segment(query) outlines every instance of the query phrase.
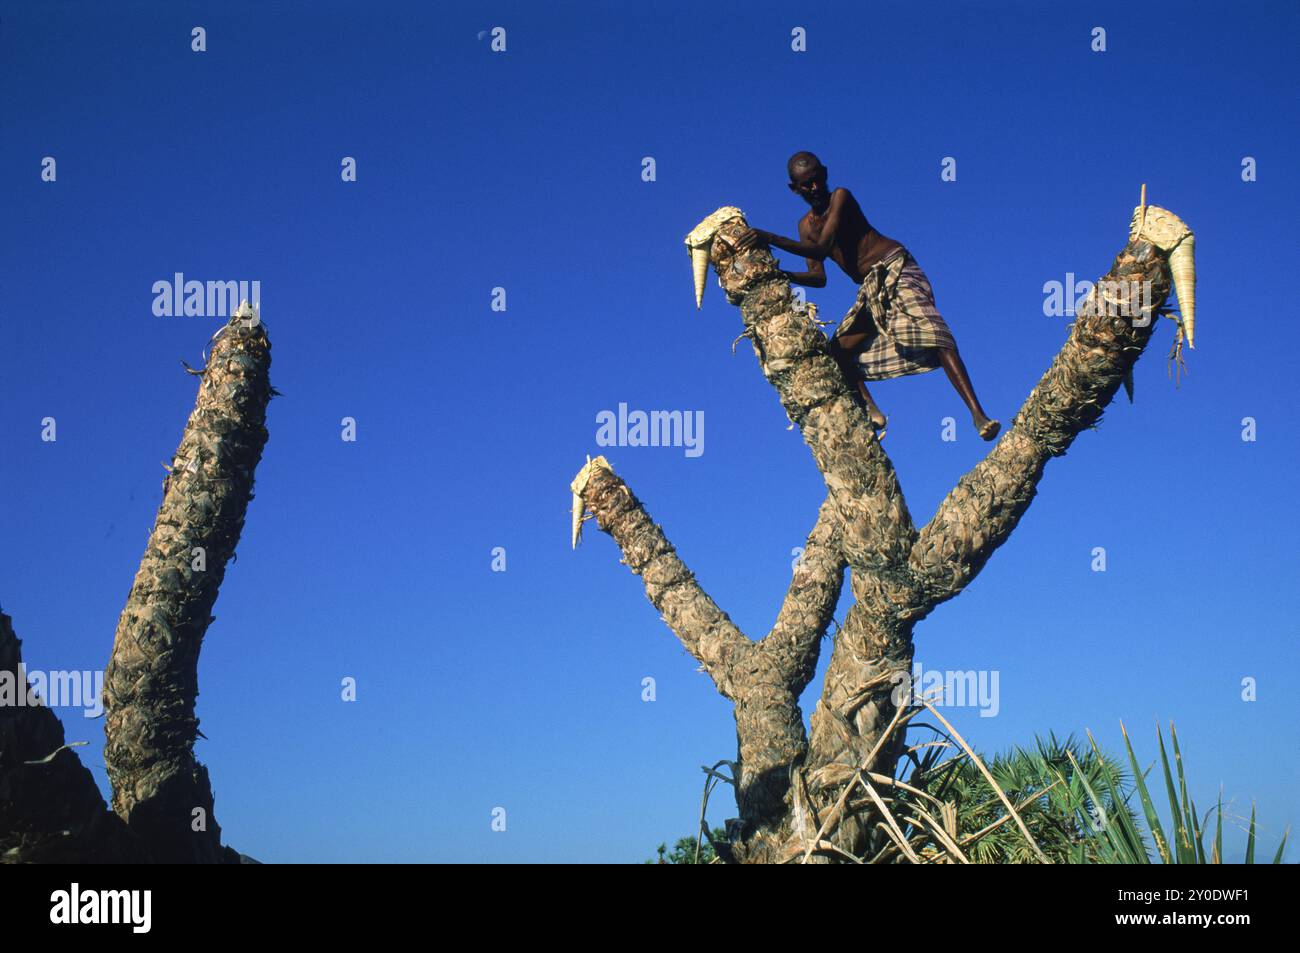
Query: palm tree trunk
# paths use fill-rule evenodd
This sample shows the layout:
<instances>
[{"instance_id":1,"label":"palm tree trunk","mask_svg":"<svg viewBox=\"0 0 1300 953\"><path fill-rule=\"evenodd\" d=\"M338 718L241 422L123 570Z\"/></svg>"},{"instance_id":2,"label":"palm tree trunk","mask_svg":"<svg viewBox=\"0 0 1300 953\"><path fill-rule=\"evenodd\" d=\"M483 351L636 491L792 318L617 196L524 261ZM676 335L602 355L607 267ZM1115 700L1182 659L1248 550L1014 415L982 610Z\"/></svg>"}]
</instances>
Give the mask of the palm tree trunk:
<instances>
[{"instance_id":1,"label":"palm tree trunk","mask_svg":"<svg viewBox=\"0 0 1300 953\"><path fill-rule=\"evenodd\" d=\"M227 564L234 555L253 488L255 470L267 438L264 416L272 392L269 380L270 346L264 327L242 309L218 335L202 375L198 396L173 462L155 524L118 625L105 681L106 733L105 759L113 786L113 808L148 847L157 862L230 862L238 857L222 847L207 770L192 754L199 723L195 713L200 649Z\"/></svg>"},{"instance_id":2,"label":"palm tree trunk","mask_svg":"<svg viewBox=\"0 0 1300 953\"><path fill-rule=\"evenodd\" d=\"M838 518L830 501L823 502L773 629L757 643L746 637L704 591L632 491L602 460L585 468L573 485L583 504L594 512L599 527L616 540L631 571L642 578L647 596L684 647L698 661L723 696L733 701L738 743L734 780L740 816L734 824L724 853L730 861L759 862L770 860L789 835L792 772L807 752L807 738L797 697L814 674L822 636L829 622L842 585L844 567Z\"/></svg>"}]
</instances>

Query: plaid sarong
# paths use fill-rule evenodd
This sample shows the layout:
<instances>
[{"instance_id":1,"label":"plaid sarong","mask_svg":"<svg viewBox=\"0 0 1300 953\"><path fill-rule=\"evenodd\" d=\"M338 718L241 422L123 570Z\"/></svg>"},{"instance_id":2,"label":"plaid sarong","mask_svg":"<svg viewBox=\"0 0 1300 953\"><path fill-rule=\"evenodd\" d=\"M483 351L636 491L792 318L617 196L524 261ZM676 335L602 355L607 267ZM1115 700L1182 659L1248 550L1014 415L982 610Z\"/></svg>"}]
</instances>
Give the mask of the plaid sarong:
<instances>
[{"instance_id":1,"label":"plaid sarong","mask_svg":"<svg viewBox=\"0 0 1300 953\"><path fill-rule=\"evenodd\" d=\"M858 367L865 381L875 381L928 372L939 367L938 348L956 349L952 334L936 307L930 282L905 247L872 266L861 285L856 301L838 327L835 334L874 332L857 353Z\"/></svg>"}]
</instances>

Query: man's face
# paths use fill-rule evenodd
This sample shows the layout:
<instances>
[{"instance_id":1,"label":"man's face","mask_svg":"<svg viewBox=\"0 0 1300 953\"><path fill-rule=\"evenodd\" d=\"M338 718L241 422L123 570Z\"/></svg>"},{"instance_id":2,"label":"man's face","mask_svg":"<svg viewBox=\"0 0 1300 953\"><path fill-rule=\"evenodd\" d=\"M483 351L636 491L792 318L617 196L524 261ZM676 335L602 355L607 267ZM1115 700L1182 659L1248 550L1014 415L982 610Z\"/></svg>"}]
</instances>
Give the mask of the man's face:
<instances>
[{"instance_id":1,"label":"man's face","mask_svg":"<svg viewBox=\"0 0 1300 953\"><path fill-rule=\"evenodd\" d=\"M798 171L793 176L789 186L791 190L797 193L815 210L823 209L829 203L829 192L827 186L827 170L821 166Z\"/></svg>"}]
</instances>

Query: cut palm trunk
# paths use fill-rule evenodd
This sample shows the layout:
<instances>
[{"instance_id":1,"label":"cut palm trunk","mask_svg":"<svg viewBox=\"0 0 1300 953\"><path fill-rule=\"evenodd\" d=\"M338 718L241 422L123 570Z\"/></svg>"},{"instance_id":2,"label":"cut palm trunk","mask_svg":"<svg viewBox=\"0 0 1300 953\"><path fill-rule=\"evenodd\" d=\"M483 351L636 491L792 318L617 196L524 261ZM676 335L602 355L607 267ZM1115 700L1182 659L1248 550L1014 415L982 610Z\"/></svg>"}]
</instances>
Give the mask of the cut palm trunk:
<instances>
[{"instance_id":1,"label":"cut palm trunk","mask_svg":"<svg viewBox=\"0 0 1300 953\"><path fill-rule=\"evenodd\" d=\"M149 541L117 628L111 659L105 677L106 734L105 759L113 788L113 808L160 862L225 862L238 860L234 852L221 847L208 774L192 753L199 726L195 711L199 654L228 561L234 555L253 490L255 470L267 439L266 408L272 393L269 377L270 345L264 327L245 305L217 335L204 370L196 403L164 484L164 494Z\"/></svg>"}]
</instances>

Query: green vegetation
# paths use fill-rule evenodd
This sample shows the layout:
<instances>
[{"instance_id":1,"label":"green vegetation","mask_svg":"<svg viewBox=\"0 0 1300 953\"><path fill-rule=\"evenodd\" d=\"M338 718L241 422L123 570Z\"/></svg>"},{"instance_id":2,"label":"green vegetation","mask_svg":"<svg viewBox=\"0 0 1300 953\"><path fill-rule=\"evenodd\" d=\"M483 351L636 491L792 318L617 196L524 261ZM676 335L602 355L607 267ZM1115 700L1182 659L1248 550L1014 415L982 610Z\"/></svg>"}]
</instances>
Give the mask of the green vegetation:
<instances>
[{"instance_id":1,"label":"green vegetation","mask_svg":"<svg viewBox=\"0 0 1300 953\"><path fill-rule=\"evenodd\" d=\"M888 863L910 860L922 863L1033 863L1042 857L1056 864L1223 864L1223 827L1232 820L1221 799L1202 816L1189 794L1177 735L1171 722L1172 761L1158 726L1159 760L1142 769L1122 723L1128 764L1101 751L1089 733L1086 745L1072 736L1061 742L1053 735L991 758L976 757L961 741L936 730L936 739L908 747L898 779L858 776L858 784L870 785L875 797L860 796L848 802L851 811L875 811L883 821L865 862ZM706 838L696 859L696 838L684 837L669 851L661 844L657 863L712 863L715 855ZM1252 804L1244 863L1256 862L1256 812ZM1169 828L1161 819L1151 792L1162 782L1169 803ZM1281 863L1287 840L1285 833L1272 856L1272 863ZM1006 807L1014 804L1019 824Z\"/></svg>"},{"instance_id":2,"label":"green vegetation","mask_svg":"<svg viewBox=\"0 0 1300 953\"><path fill-rule=\"evenodd\" d=\"M660 844L657 850L657 857L643 862L647 864L710 864L715 862L716 854L709 840L704 838L698 842L698 860L697 856L697 837L682 837L677 840L672 850L668 852L666 844ZM719 840L725 839L725 832L721 827L712 830L712 838Z\"/></svg>"}]
</instances>

